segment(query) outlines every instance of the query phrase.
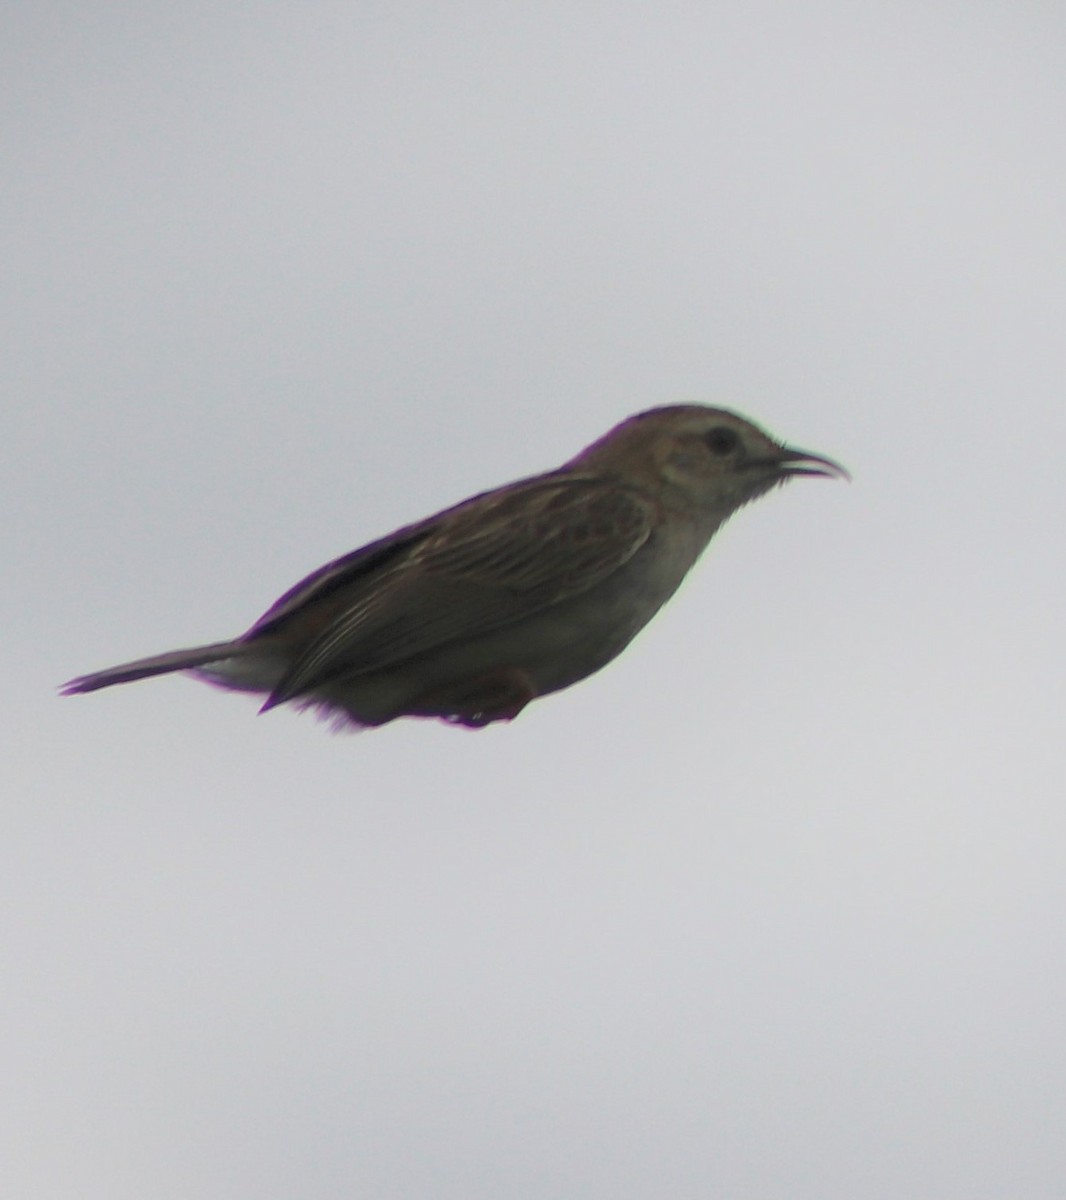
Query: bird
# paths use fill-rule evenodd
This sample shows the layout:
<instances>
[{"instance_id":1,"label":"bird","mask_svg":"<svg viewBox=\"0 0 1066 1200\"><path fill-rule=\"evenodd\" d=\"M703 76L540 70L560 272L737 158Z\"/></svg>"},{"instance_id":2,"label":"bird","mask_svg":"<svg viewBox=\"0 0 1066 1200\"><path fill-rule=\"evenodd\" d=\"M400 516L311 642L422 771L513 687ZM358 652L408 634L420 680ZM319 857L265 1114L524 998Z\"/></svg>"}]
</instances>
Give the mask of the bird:
<instances>
[{"instance_id":1,"label":"bird","mask_svg":"<svg viewBox=\"0 0 1066 1200\"><path fill-rule=\"evenodd\" d=\"M283 704L314 709L340 727L378 727L401 717L434 718L473 730L514 719L531 701L569 687L598 671L619 655L673 594L731 513L796 476L851 478L834 460L783 444L733 410L699 404L677 404L648 409L621 422L560 467L481 493L331 561L289 589L239 637L144 658L72 679L61 688L67 695L183 670L222 688L265 695L261 713Z\"/></svg>"}]
</instances>

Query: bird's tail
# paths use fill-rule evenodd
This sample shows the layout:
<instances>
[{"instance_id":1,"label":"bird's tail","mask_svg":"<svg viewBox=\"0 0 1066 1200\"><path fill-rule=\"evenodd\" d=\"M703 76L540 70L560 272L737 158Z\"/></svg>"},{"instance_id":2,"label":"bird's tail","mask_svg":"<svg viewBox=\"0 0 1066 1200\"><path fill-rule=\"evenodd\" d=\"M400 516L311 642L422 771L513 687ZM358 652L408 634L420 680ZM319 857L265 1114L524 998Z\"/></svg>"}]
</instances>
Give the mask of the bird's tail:
<instances>
[{"instance_id":1,"label":"bird's tail","mask_svg":"<svg viewBox=\"0 0 1066 1200\"><path fill-rule=\"evenodd\" d=\"M200 667L247 654L253 651L253 644L240 641L229 641L178 650L121 664L90 674L74 678L61 686L61 693L65 695L89 692L117 684L125 683L152 676Z\"/></svg>"}]
</instances>

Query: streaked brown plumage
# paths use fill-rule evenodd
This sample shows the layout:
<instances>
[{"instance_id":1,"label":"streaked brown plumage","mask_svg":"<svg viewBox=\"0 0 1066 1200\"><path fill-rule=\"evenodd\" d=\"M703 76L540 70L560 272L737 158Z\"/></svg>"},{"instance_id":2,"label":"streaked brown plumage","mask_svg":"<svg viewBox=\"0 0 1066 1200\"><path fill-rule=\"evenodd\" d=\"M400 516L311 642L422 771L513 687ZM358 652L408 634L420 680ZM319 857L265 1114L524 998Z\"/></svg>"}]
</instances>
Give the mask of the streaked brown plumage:
<instances>
[{"instance_id":1,"label":"streaked brown plumage","mask_svg":"<svg viewBox=\"0 0 1066 1200\"><path fill-rule=\"evenodd\" d=\"M267 694L263 711L289 701L316 707L348 724L378 726L401 716L435 717L472 728L513 718L530 700L583 680L615 657L670 597L718 528L734 510L794 475L847 476L832 460L782 446L737 413L698 405L678 405L643 412L623 422L559 469L483 493L333 561L296 584L238 639L146 658L74 679L62 689L71 694L183 669L224 687Z\"/></svg>"}]
</instances>

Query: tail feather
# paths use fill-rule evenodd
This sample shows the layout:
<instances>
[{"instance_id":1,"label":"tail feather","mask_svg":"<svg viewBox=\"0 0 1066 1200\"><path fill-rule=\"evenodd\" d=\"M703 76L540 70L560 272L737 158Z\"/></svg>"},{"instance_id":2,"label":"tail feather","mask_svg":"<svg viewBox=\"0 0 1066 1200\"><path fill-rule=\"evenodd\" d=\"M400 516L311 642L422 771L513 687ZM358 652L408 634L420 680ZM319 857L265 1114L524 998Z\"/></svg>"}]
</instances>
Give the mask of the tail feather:
<instances>
[{"instance_id":1,"label":"tail feather","mask_svg":"<svg viewBox=\"0 0 1066 1200\"><path fill-rule=\"evenodd\" d=\"M61 693L65 695L90 692L105 687L133 681L152 676L199 667L214 662L248 653L251 648L249 642L229 641L178 650L121 664L90 674L74 678L61 686Z\"/></svg>"}]
</instances>

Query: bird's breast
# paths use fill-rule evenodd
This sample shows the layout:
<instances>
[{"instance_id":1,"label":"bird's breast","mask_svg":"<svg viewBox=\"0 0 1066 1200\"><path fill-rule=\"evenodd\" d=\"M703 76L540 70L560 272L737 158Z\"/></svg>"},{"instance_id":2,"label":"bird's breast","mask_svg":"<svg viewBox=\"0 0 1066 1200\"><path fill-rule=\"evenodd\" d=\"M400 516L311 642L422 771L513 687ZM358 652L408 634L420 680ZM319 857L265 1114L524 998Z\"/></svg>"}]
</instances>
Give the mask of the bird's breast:
<instances>
[{"instance_id":1,"label":"bird's breast","mask_svg":"<svg viewBox=\"0 0 1066 1200\"><path fill-rule=\"evenodd\" d=\"M587 592L537 613L524 627L521 638L522 667L529 671L540 693L558 690L590 675L608 663L625 648L674 593L698 557L706 540L676 536L652 538L631 560Z\"/></svg>"}]
</instances>

